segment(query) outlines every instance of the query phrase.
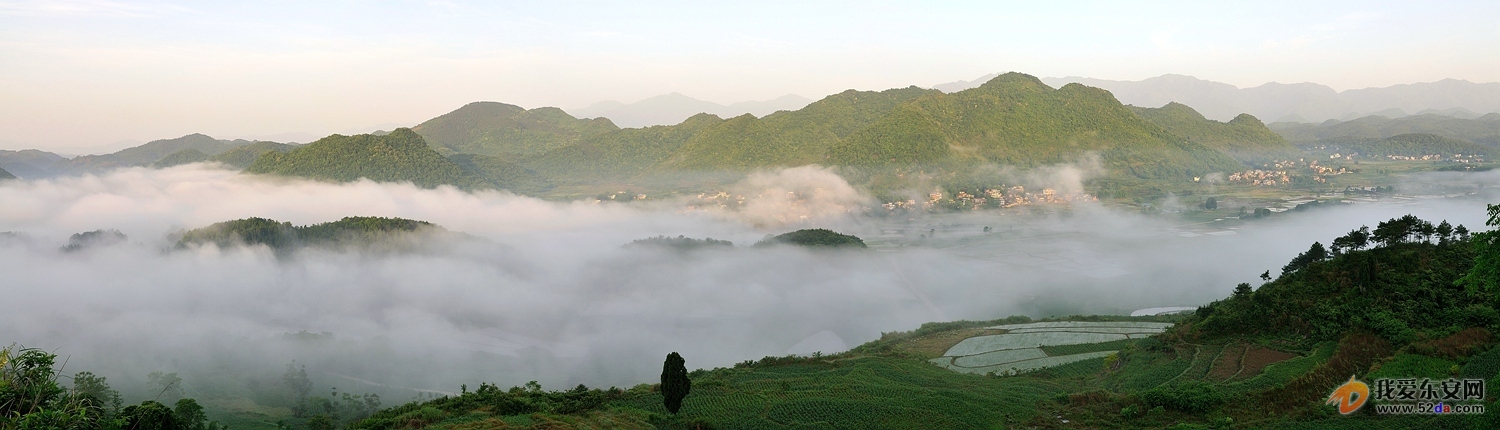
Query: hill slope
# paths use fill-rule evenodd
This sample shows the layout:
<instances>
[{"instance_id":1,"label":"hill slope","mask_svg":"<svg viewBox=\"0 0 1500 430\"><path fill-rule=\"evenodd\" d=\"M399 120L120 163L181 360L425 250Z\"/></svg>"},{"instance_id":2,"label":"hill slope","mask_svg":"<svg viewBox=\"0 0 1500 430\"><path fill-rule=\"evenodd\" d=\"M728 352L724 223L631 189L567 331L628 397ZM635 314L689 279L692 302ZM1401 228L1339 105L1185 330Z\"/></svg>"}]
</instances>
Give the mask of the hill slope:
<instances>
[{"instance_id":1,"label":"hill slope","mask_svg":"<svg viewBox=\"0 0 1500 430\"><path fill-rule=\"evenodd\" d=\"M422 137L410 129L399 128L384 136L367 134L351 136L333 135L285 153L275 152L264 153L245 169L246 173L270 174L345 182L366 178L378 182L411 182L420 187L431 188L443 185L451 185L467 188L486 186L485 181L472 172L467 172L429 147Z\"/></svg>"},{"instance_id":2,"label":"hill slope","mask_svg":"<svg viewBox=\"0 0 1500 430\"><path fill-rule=\"evenodd\" d=\"M619 130L608 119L577 119L556 108L539 108L528 110L512 105L493 102L474 102L448 113L423 122L412 129L434 147L449 153L467 153L506 157L533 155L572 144L583 138Z\"/></svg>"},{"instance_id":3,"label":"hill slope","mask_svg":"<svg viewBox=\"0 0 1500 430\"><path fill-rule=\"evenodd\" d=\"M0 179L16 179L16 176L13 175L7 171L6 171L2 168L0 168Z\"/></svg>"},{"instance_id":4,"label":"hill slope","mask_svg":"<svg viewBox=\"0 0 1500 430\"><path fill-rule=\"evenodd\" d=\"M54 166L68 159L54 153L32 149L16 151L10 150L0 150L0 169L6 170L19 177L31 179L51 177L59 173Z\"/></svg>"},{"instance_id":5,"label":"hill slope","mask_svg":"<svg viewBox=\"0 0 1500 430\"><path fill-rule=\"evenodd\" d=\"M1392 118L1380 116L1368 116L1348 121L1331 120L1318 124L1290 123L1273 123L1268 126L1291 142L1311 142L1325 139L1344 138L1356 138L1379 139L1401 134L1418 133L1432 134L1500 148L1500 114L1490 114L1474 119L1464 119L1432 114Z\"/></svg>"},{"instance_id":6,"label":"hill slope","mask_svg":"<svg viewBox=\"0 0 1500 430\"><path fill-rule=\"evenodd\" d=\"M217 161L238 169L245 169L250 165L261 155L267 152L285 153L304 145L286 144L274 142L261 141L235 148L211 157L211 161Z\"/></svg>"},{"instance_id":7,"label":"hill slope","mask_svg":"<svg viewBox=\"0 0 1500 430\"><path fill-rule=\"evenodd\" d=\"M176 152L191 149L210 156L219 154L239 146L248 145L250 141L221 141L205 135L196 133L177 138L152 141L139 146L125 149L111 154L81 156L56 164L59 168L74 173L97 172L113 168L140 166L146 166Z\"/></svg>"},{"instance_id":8,"label":"hill slope","mask_svg":"<svg viewBox=\"0 0 1500 430\"><path fill-rule=\"evenodd\" d=\"M1028 74L1010 73L996 77L980 87L951 94L934 94L909 102L870 126L850 135L830 151L830 160L836 164L872 166L914 163L960 166L989 163L1023 166L1071 162L1091 151L1100 154L1107 166L1123 175L1159 179L1179 179L1215 171L1232 171L1240 165L1231 158L1206 146L1184 140L1141 118L1103 90L1073 84L1054 90Z\"/></svg>"},{"instance_id":9,"label":"hill slope","mask_svg":"<svg viewBox=\"0 0 1500 430\"><path fill-rule=\"evenodd\" d=\"M1172 134L1226 153L1242 161L1258 161L1275 158L1288 159L1295 158L1298 150L1256 118L1248 114L1242 114L1227 123L1207 119L1187 105L1173 102L1158 108L1131 107L1132 111L1155 124L1162 127Z\"/></svg>"}]
</instances>

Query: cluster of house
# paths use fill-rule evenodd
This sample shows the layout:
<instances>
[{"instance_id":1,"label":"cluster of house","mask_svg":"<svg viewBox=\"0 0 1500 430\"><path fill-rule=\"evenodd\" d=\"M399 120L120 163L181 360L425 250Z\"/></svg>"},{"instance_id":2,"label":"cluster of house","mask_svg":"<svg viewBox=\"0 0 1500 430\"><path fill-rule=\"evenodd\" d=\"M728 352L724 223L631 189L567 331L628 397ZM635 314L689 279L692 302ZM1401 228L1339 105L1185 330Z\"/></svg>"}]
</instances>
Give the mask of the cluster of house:
<instances>
[{"instance_id":1,"label":"cluster of house","mask_svg":"<svg viewBox=\"0 0 1500 430\"><path fill-rule=\"evenodd\" d=\"M1413 156L1389 155L1385 156L1390 160L1413 161L1441 161L1446 159L1442 154L1427 154L1429 155ZM1455 154L1450 158L1446 158L1447 161L1462 163L1480 163L1484 162L1483 156L1474 154Z\"/></svg>"},{"instance_id":2,"label":"cluster of house","mask_svg":"<svg viewBox=\"0 0 1500 430\"><path fill-rule=\"evenodd\" d=\"M912 200L886 202L882 205L886 210L907 209L927 209L944 208L970 210L979 210L986 207L1001 207L1006 208L1037 204L1063 204L1082 201L1098 201L1097 197L1080 191L1075 193L1060 192L1052 188L1043 188L1040 192L1030 193L1022 186L1002 187L984 189L975 194L964 191L958 191L950 197L945 192L938 190L928 193L926 201L920 202Z\"/></svg>"},{"instance_id":3,"label":"cluster of house","mask_svg":"<svg viewBox=\"0 0 1500 430\"><path fill-rule=\"evenodd\" d=\"M1285 170L1267 170L1253 169L1245 171L1231 174L1227 177L1228 182L1236 183L1241 182L1250 184L1254 186L1276 186L1280 184L1286 184L1290 182L1290 178Z\"/></svg>"},{"instance_id":4,"label":"cluster of house","mask_svg":"<svg viewBox=\"0 0 1500 430\"><path fill-rule=\"evenodd\" d=\"M745 205L746 197L742 195L732 195L724 191L719 191L713 194L703 193L698 194L697 198L701 203L687 206L687 210L696 210L708 207L717 207L722 209L735 208Z\"/></svg>"}]
</instances>

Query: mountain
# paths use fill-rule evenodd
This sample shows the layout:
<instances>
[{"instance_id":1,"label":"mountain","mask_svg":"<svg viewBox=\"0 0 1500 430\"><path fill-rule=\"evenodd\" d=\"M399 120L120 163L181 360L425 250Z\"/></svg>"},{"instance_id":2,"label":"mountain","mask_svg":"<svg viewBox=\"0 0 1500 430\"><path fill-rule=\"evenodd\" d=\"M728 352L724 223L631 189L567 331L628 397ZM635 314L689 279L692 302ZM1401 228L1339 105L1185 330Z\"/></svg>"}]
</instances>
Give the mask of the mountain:
<instances>
[{"instance_id":1,"label":"mountain","mask_svg":"<svg viewBox=\"0 0 1500 430\"><path fill-rule=\"evenodd\" d=\"M245 173L283 175L341 182L355 181L364 178L380 182L411 182L419 187L432 188L441 185L452 185L464 188L484 187L489 184L476 174L465 170L447 159L431 148L423 138L411 129L399 128L384 136L366 134L352 136L332 135L285 153L270 151L261 155L245 169Z\"/></svg>"},{"instance_id":2,"label":"mountain","mask_svg":"<svg viewBox=\"0 0 1500 430\"><path fill-rule=\"evenodd\" d=\"M606 130L590 135L569 134L551 126L527 129L538 132L486 134L485 130L503 129L514 123L508 116L444 115L477 118L473 121L441 120L449 136L482 136L484 143L451 140L445 147L454 152L473 147L512 148L538 142L544 134L557 147L529 155L501 155L499 161L516 164L501 170L558 184L585 184L691 174L739 174L756 169L817 164L879 169L924 166L956 172L981 164L1032 166L1076 161L1090 152L1102 155L1106 165L1121 177L1176 180L1215 171L1231 171L1241 167L1230 154L1246 155L1289 151L1287 143L1250 115L1225 123L1208 120L1182 105L1134 111L1113 98L1107 91L1074 84L1055 90L1030 75L1012 73L998 76L978 88L952 93L914 87L877 91L848 91L831 95L795 111L782 111L759 118L749 114L725 119L711 114L697 114L676 125ZM459 110L494 109L515 117L536 112L493 102L482 106L471 105ZM589 124L560 112L548 124ZM438 118L423 124L440 124Z\"/></svg>"},{"instance_id":3,"label":"mountain","mask_svg":"<svg viewBox=\"0 0 1500 430\"><path fill-rule=\"evenodd\" d=\"M553 185L534 171L497 157L473 154L455 154L445 157L451 162L458 166L466 172L476 175L493 185L519 193L538 193L551 189Z\"/></svg>"},{"instance_id":4,"label":"mountain","mask_svg":"<svg viewBox=\"0 0 1500 430\"><path fill-rule=\"evenodd\" d=\"M1000 75L999 73L990 73L970 81L961 80L932 86L931 88L946 93L953 93L977 87L994 78Z\"/></svg>"},{"instance_id":5,"label":"mountain","mask_svg":"<svg viewBox=\"0 0 1500 430\"><path fill-rule=\"evenodd\" d=\"M1500 149L1484 146L1467 141L1449 138L1433 134L1411 133L1382 138L1342 137L1325 139L1312 144L1303 144L1327 152L1357 153L1362 156L1371 157L1401 156L1408 157L1420 157L1428 155L1440 155L1446 158L1457 154L1472 155L1480 155L1487 159L1494 160Z\"/></svg>"},{"instance_id":6,"label":"mountain","mask_svg":"<svg viewBox=\"0 0 1500 430\"><path fill-rule=\"evenodd\" d=\"M1426 114L1396 118L1380 116L1369 116L1347 121L1331 120L1318 124L1288 123L1273 123L1268 126L1291 142L1312 142L1325 139L1342 138L1356 138L1379 139L1401 134L1416 133L1432 134L1454 139L1464 140L1500 149L1500 114L1492 113L1473 119L1465 119L1433 114Z\"/></svg>"},{"instance_id":7,"label":"mountain","mask_svg":"<svg viewBox=\"0 0 1500 430\"><path fill-rule=\"evenodd\" d=\"M572 117L560 109L547 107L528 110L512 105L493 102L474 102L448 113L426 121L411 129L440 151L446 153L466 153L506 157L533 155L572 144L581 139L615 131L619 129L607 119L580 119Z\"/></svg>"},{"instance_id":8,"label":"mountain","mask_svg":"<svg viewBox=\"0 0 1500 430\"><path fill-rule=\"evenodd\" d=\"M205 135L196 133L177 138L152 141L142 145L125 149L111 154L81 156L56 164L62 171L76 173L98 172L114 168L144 166L154 163L173 153L187 149L193 149L209 156L216 155L239 146L248 145L250 141L221 141Z\"/></svg>"},{"instance_id":9,"label":"mountain","mask_svg":"<svg viewBox=\"0 0 1500 430\"><path fill-rule=\"evenodd\" d=\"M209 160L210 156L195 148L187 148L172 153L158 160L150 165L153 168L165 168L185 164L201 162Z\"/></svg>"},{"instance_id":10,"label":"mountain","mask_svg":"<svg viewBox=\"0 0 1500 430\"><path fill-rule=\"evenodd\" d=\"M17 179L17 177L2 168L0 168L0 180L7 179Z\"/></svg>"},{"instance_id":11,"label":"mountain","mask_svg":"<svg viewBox=\"0 0 1500 430\"><path fill-rule=\"evenodd\" d=\"M1073 83L1055 90L1034 77L1018 73L1006 73L978 87L950 94L937 92L905 103L869 126L850 134L828 151L833 164L861 166L889 166L913 163L959 168L984 163L1025 166L1071 162L1091 152L1099 154L1110 170L1122 175L1154 179L1180 179L1197 174L1238 169L1239 164L1225 154L1170 134L1167 130L1140 117L1103 90Z\"/></svg>"},{"instance_id":12,"label":"mountain","mask_svg":"<svg viewBox=\"0 0 1500 430\"><path fill-rule=\"evenodd\" d=\"M1323 85L1308 83L1287 84L1271 83L1244 89L1227 84L1181 75L1168 74L1139 81L1118 81L1076 77L1048 78L1043 81L1055 86L1070 83L1079 83L1108 90L1124 103L1140 106L1159 106L1173 101L1191 106L1209 118L1226 121L1244 112L1273 121L1321 122L1330 119L1350 119L1384 111L1388 114L1426 111L1465 110L1468 114L1500 112L1500 83L1476 83L1453 79L1427 83L1395 85L1390 87L1357 89L1340 92Z\"/></svg>"},{"instance_id":13,"label":"mountain","mask_svg":"<svg viewBox=\"0 0 1500 430\"><path fill-rule=\"evenodd\" d=\"M761 118L745 115L728 119L695 135L659 166L659 170L749 170L757 168L826 163L828 152L839 140L884 118L900 106L917 98L938 93L913 86L876 92L848 90L825 98L796 111L784 111Z\"/></svg>"},{"instance_id":14,"label":"mountain","mask_svg":"<svg viewBox=\"0 0 1500 430\"><path fill-rule=\"evenodd\" d=\"M267 152L285 153L304 145L259 141L246 145L237 147L214 156L210 157L210 161L217 161L238 169L245 169L250 165L261 155Z\"/></svg>"},{"instance_id":15,"label":"mountain","mask_svg":"<svg viewBox=\"0 0 1500 430\"><path fill-rule=\"evenodd\" d=\"M249 218L216 223L209 226L182 232L176 244L178 249L207 244L214 244L222 248L240 245L265 245L282 256L305 247L336 248L360 247L393 250L411 250L421 242L407 237L416 234L449 235L447 230L428 222L398 218L370 217L346 217L336 221L304 226L294 226L289 223L261 218Z\"/></svg>"},{"instance_id":16,"label":"mountain","mask_svg":"<svg viewBox=\"0 0 1500 430\"><path fill-rule=\"evenodd\" d=\"M1208 119L1187 105L1171 102L1160 108L1130 107L1136 114L1165 129L1172 134L1226 153L1242 161L1253 162L1279 158L1284 159L1296 158L1298 150L1252 115L1242 114L1227 123Z\"/></svg>"},{"instance_id":17,"label":"mountain","mask_svg":"<svg viewBox=\"0 0 1500 430\"><path fill-rule=\"evenodd\" d=\"M58 174L54 166L68 159L58 154L32 149L18 151L8 150L0 150L0 169L7 170L19 178L33 179L46 178Z\"/></svg>"},{"instance_id":18,"label":"mountain","mask_svg":"<svg viewBox=\"0 0 1500 430\"><path fill-rule=\"evenodd\" d=\"M674 92L627 104L615 101L604 101L583 108L567 110L569 114L581 118L603 117L622 127L637 128L659 125L668 125L677 124L696 114L706 113L722 117L732 117L748 114L760 117L779 111L800 109L813 101L796 95L787 95L767 101L750 101L735 103L727 106L696 99Z\"/></svg>"}]
</instances>

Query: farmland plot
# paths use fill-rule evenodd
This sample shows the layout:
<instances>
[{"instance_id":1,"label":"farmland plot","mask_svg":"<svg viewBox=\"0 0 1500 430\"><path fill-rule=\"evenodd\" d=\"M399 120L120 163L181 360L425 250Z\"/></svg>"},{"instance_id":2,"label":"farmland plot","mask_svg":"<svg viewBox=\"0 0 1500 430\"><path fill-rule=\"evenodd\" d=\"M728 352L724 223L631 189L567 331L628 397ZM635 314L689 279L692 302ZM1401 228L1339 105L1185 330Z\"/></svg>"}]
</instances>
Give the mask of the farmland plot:
<instances>
[{"instance_id":1,"label":"farmland plot","mask_svg":"<svg viewBox=\"0 0 1500 430\"><path fill-rule=\"evenodd\" d=\"M966 338L953 345L940 358L929 360L933 364L963 373L1022 373L1094 358L1105 357L1118 351L1093 351L1071 354L1049 355L1042 347L1128 342L1163 332L1171 324L1147 322L1054 321L987 327L991 330L1006 330L1003 334L982 335Z\"/></svg>"}]
</instances>

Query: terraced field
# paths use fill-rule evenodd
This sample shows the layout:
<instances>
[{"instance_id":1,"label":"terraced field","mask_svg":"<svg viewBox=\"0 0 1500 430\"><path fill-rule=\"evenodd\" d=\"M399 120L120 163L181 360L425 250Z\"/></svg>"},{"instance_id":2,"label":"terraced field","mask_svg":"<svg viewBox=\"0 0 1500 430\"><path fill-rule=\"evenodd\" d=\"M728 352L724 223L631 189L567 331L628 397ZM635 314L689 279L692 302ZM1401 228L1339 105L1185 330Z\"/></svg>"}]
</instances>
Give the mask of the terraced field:
<instances>
[{"instance_id":1,"label":"terraced field","mask_svg":"<svg viewBox=\"0 0 1500 430\"><path fill-rule=\"evenodd\" d=\"M980 374L1018 374L1094 358L1104 357L1117 352L1123 341L1139 340L1163 331L1172 324L1148 322L1115 322L1059 321L993 326L985 329L1004 332L965 338L950 348L940 357L928 361L934 364L957 372ZM1089 345L1099 345L1098 349L1089 348ZM1059 350L1066 350L1068 354L1059 354Z\"/></svg>"}]
</instances>

